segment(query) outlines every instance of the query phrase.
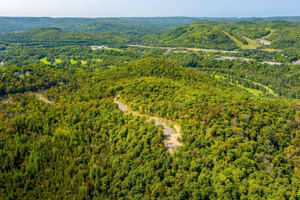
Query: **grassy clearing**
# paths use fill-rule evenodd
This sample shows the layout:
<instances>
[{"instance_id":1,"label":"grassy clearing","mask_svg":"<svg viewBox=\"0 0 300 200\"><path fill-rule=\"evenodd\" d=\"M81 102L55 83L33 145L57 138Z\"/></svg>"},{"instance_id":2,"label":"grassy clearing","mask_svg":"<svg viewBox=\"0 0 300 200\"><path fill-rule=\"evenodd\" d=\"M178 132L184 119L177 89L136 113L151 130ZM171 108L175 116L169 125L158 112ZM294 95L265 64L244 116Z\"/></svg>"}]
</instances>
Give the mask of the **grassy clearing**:
<instances>
[{"instance_id":1,"label":"grassy clearing","mask_svg":"<svg viewBox=\"0 0 300 200\"><path fill-rule=\"evenodd\" d=\"M48 65L51 65L51 62L47 61L47 57L40 59L41 62Z\"/></svg>"},{"instance_id":2,"label":"grassy clearing","mask_svg":"<svg viewBox=\"0 0 300 200\"><path fill-rule=\"evenodd\" d=\"M243 47L241 48L246 49L254 49L260 46L261 45L259 45L257 40L253 40L244 36L243 37L248 43L248 45L243 45Z\"/></svg>"},{"instance_id":3,"label":"grassy clearing","mask_svg":"<svg viewBox=\"0 0 300 200\"><path fill-rule=\"evenodd\" d=\"M108 48L108 49L116 51L122 52L123 50L115 48Z\"/></svg>"},{"instance_id":4,"label":"grassy clearing","mask_svg":"<svg viewBox=\"0 0 300 200\"><path fill-rule=\"evenodd\" d=\"M94 61L99 62L103 62L103 59L94 59Z\"/></svg>"},{"instance_id":5,"label":"grassy clearing","mask_svg":"<svg viewBox=\"0 0 300 200\"><path fill-rule=\"evenodd\" d=\"M256 96L260 96L264 93L262 91L250 88L242 86L243 85L237 84L235 85L237 86L245 90L246 90Z\"/></svg>"},{"instance_id":6,"label":"grassy clearing","mask_svg":"<svg viewBox=\"0 0 300 200\"><path fill-rule=\"evenodd\" d=\"M260 90L249 88L239 84L238 85L238 81L236 84L229 82L229 84L240 87L241 88L248 91L249 92L256 96L259 96L263 95L263 92ZM266 86L256 82L252 81L248 79L248 81L252 82L253 84L258 85L265 88L268 93L276 97L278 97L278 95L270 88ZM226 80L228 75L227 74L221 75L217 75L217 73L214 77L217 79L221 79Z\"/></svg>"},{"instance_id":7,"label":"grassy clearing","mask_svg":"<svg viewBox=\"0 0 300 200\"><path fill-rule=\"evenodd\" d=\"M219 75L216 74L215 77L217 79L226 79L226 77Z\"/></svg>"},{"instance_id":8,"label":"grassy clearing","mask_svg":"<svg viewBox=\"0 0 300 200\"><path fill-rule=\"evenodd\" d=\"M92 59L93 61L101 63L99 62L103 62L103 59Z\"/></svg>"},{"instance_id":9,"label":"grassy clearing","mask_svg":"<svg viewBox=\"0 0 300 200\"><path fill-rule=\"evenodd\" d=\"M270 34L267 35L261 38L261 39L265 39L266 40L271 37L271 36L274 32L275 30L274 29L270 29Z\"/></svg>"},{"instance_id":10,"label":"grassy clearing","mask_svg":"<svg viewBox=\"0 0 300 200\"><path fill-rule=\"evenodd\" d=\"M254 84L258 85L265 88L268 93L274 95L272 96L278 97L278 94L275 93L274 90L273 90L270 88L260 83L259 83L249 80L250 81Z\"/></svg>"},{"instance_id":11,"label":"grassy clearing","mask_svg":"<svg viewBox=\"0 0 300 200\"><path fill-rule=\"evenodd\" d=\"M232 36L228 33L224 31L223 30L224 34L225 34L239 46L243 48L243 46L245 46L243 43L234 37Z\"/></svg>"},{"instance_id":12,"label":"grassy clearing","mask_svg":"<svg viewBox=\"0 0 300 200\"><path fill-rule=\"evenodd\" d=\"M63 63L62 62L62 60L60 59L55 59L54 65L57 64Z\"/></svg>"},{"instance_id":13,"label":"grassy clearing","mask_svg":"<svg viewBox=\"0 0 300 200\"><path fill-rule=\"evenodd\" d=\"M187 49L189 50L193 50L191 51L197 52L201 51L209 53L215 53L224 52L222 50L218 50L208 49ZM236 53L232 51L233 52L225 52L228 53Z\"/></svg>"},{"instance_id":14,"label":"grassy clearing","mask_svg":"<svg viewBox=\"0 0 300 200\"><path fill-rule=\"evenodd\" d=\"M254 49L260 46L261 45L259 45L257 40L253 40L244 36L242 37L249 43L246 45L244 44L233 36L232 36L228 33L224 31L223 30L224 34L225 34L232 40L240 47L243 49Z\"/></svg>"},{"instance_id":15,"label":"grassy clearing","mask_svg":"<svg viewBox=\"0 0 300 200\"><path fill-rule=\"evenodd\" d=\"M261 50L269 52L282 52L284 50L276 49L261 49Z\"/></svg>"},{"instance_id":16,"label":"grassy clearing","mask_svg":"<svg viewBox=\"0 0 300 200\"><path fill-rule=\"evenodd\" d=\"M81 64L84 65L88 64L87 63L87 61L81 60Z\"/></svg>"},{"instance_id":17,"label":"grassy clearing","mask_svg":"<svg viewBox=\"0 0 300 200\"><path fill-rule=\"evenodd\" d=\"M70 63L73 64L77 64L77 61L72 59L70 59Z\"/></svg>"}]
</instances>

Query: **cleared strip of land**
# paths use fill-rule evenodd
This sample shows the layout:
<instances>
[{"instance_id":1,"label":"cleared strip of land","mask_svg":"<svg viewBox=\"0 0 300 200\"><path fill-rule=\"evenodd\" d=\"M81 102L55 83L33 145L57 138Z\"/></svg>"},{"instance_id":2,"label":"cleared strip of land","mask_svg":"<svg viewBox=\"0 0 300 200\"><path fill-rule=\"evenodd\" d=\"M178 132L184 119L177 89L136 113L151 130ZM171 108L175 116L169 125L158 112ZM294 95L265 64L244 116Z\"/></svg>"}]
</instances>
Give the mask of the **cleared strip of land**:
<instances>
[{"instance_id":1,"label":"cleared strip of land","mask_svg":"<svg viewBox=\"0 0 300 200\"><path fill-rule=\"evenodd\" d=\"M54 105L54 103L45 98L42 94L37 94L39 93L35 94L36 96L39 100L51 105Z\"/></svg>"},{"instance_id":2,"label":"cleared strip of land","mask_svg":"<svg viewBox=\"0 0 300 200\"><path fill-rule=\"evenodd\" d=\"M176 148L182 144L177 139L181 137L180 127L174 122L160 117L155 116L151 116L143 114L140 114L140 113L136 111L132 111L129 107L121 102L118 96L114 98L114 103L118 105L119 110L123 111L125 113L130 113L137 116L145 117L147 118L147 122L149 122L154 119L156 125L160 126L159 125L163 127L163 132L167 137L164 143L165 148L171 153L173 153Z\"/></svg>"},{"instance_id":3,"label":"cleared strip of land","mask_svg":"<svg viewBox=\"0 0 300 200\"><path fill-rule=\"evenodd\" d=\"M199 51L210 52L214 52L231 53L238 53L238 51L228 51L224 50L210 49L193 48L185 47L157 47L151 46L137 45L133 45L129 44L125 46L131 47L148 48L164 49L169 50L169 49L173 50L182 49L194 51Z\"/></svg>"}]
</instances>

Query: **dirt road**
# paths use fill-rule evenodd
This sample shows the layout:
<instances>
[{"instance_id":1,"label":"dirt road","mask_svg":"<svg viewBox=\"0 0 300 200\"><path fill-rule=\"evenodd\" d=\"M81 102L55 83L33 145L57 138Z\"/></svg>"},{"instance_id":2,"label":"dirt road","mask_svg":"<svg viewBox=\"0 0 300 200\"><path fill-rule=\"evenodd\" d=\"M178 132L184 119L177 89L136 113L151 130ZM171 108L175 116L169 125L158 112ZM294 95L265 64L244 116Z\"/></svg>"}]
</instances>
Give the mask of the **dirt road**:
<instances>
[{"instance_id":1,"label":"dirt road","mask_svg":"<svg viewBox=\"0 0 300 200\"><path fill-rule=\"evenodd\" d=\"M195 48L181 47L156 47L152 46L136 45L130 45L130 44L126 46L130 47L134 47L145 48L149 48L154 49L152 48L159 49L174 50L178 49L182 49L194 51L199 51L210 52L214 52L231 53L238 53L238 51L228 51L224 50L208 49Z\"/></svg>"},{"instance_id":2,"label":"dirt road","mask_svg":"<svg viewBox=\"0 0 300 200\"><path fill-rule=\"evenodd\" d=\"M54 105L54 103L50 101L40 94L36 94L36 95L40 101L42 101L49 104Z\"/></svg>"},{"instance_id":3,"label":"dirt road","mask_svg":"<svg viewBox=\"0 0 300 200\"><path fill-rule=\"evenodd\" d=\"M118 105L118 108L122 111L126 113L132 113L133 115L146 117L147 118L147 122L149 122L152 120L156 121L155 122L155 125L159 125L163 127L163 132L167 137L164 143L165 148L171 153L173 153L176 148L182 144L176 139L180 138L181 134L179 126L174 122L160 117L153 116L149 116L144 114L140 114L139 112L133 111L127 106L121 102L119 98L115 96L114 103Z\"/></svg>"},{"instance_id":4,"label":"dirt road","mask_svg":"<svg viewBox=\"0 0 300 200\"><path fill-rule=\"evenodd\" d=\"M11 98L5 97L7 98L0 99L0 103L11 104L12 103Z\"/></svg>"}]
</instances>

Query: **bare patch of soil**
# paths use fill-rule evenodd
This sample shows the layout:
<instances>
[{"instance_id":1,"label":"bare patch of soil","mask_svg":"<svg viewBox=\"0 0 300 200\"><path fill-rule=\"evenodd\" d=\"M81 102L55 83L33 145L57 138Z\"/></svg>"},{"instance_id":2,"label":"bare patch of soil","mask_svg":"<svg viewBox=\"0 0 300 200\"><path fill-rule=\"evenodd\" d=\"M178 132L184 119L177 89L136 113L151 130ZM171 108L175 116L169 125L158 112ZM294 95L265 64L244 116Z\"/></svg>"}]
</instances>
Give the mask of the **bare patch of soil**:
<instances>
[{"instance_id":1,"label":"bare patch of soil","mask_svg":"<svg viewBox=\"0 0 300 200\"><path fill-rule=\"evenodd\" d=\"M152 120L156 121L155 122L155 125L162 126L163 128L163 132L167 137L165 141L164 140L164 145L169 152L172 153L175 151L178 146L182 145L178 140L179 137L180 139L181 134L179 126L174 122L160 117L153 116L149 116L144 114L140 114L139 112L133 111L130 109L117 98L119 97L115 97L114 102L114 103L118 105L119 110L120 110L126 113L132 113L133 115L146 117L147 118L147 122L149 122ZM174 128L170 127L173 126Z\"/></svg>"}]
</instances>

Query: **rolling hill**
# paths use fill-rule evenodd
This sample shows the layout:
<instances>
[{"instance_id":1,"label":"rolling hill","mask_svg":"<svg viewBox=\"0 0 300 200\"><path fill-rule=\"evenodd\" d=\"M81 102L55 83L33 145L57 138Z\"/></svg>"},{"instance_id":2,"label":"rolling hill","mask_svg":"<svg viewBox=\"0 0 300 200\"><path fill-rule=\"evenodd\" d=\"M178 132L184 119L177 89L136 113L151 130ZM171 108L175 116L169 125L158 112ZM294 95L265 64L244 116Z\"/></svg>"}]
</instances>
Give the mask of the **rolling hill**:
<instances>
[{"instance_id":1,"label":"rolling hill","mask_svg":"<svg viewBox=\"0 0 300 200\"><path fill-rule=\"evenodd\" d=\"M119 33L107 33L109 32L101 33L81 33L65 31L58 28L47 27L43 28L39 28L31 29L27 31L18 33L12 33L0 34L0 42L18 43L27 44L27 45L32 44L32 45L37 44L57 46L80 44L87 45L106 45L117 46L124 45L133 40L133 37L125 34Z\"/></svg>"},{"instance_id":2,"label":"rolling hill","mask_svg":"<svg viewBox=\"0 0 300 200\"><path fill-rule=\"evenodd\" d=\"M281 50L294 48L300 50L299 41L300 25L299 21L291 22L280 20L275 20L271 21L267 20L253 20L224 21L220 20L200 20L187 25L180 26L160 35L153 37L149 37L145 39L145 43L164 46L177 47L187 47L211 49L231 50L238 49L258 49Z\"/></svg>"},{"instance_id":3,"label":"rolling hill","mask_svg":"<svg viewBox=\"0 0 300 200\"><path fill-rule=\"evenodd\" d=\"M145 58L121 67L94 71L83 68L55 68L48 66L27 66L2 69L1 74L5 71L7 78L0 77L1 82L10 79L9 90L26 84L25 90L31 87L43 88L46 82L51 83L42 94L21 91L10 99L0 103L0 148L1 173L0 186L1 197L15 199L23 198L50 199L121 199L162 198L185 199L256 199L297 198L299 194L298 144L299 140L299 108L290 102L283 102L266 99L259 99L240 89L220 82L206 75L177 65L167 60L150 58ZM165 150L164 143L165 137L161 127L143 117L123 113L114 102L115 96L119 96L126 105L140 113L172 120L178 124L182 133L180 140L181 146L172 153ZM22 79L15 75L15 70L24 71L30 70L30 74Z\"/></svg>"},{"instance_id":4,"label":"rolling hill","mask_svg":"<svg viewBox=\"0 0 300 200\"><path fill-rule=\"evenodd\" d=\"M192 23L194 21L198 20L198 18L182 17L165 17L143 18L102 18L60 18L38 17L0 17L0 33L15 32L25 31L33 28L44 27L56 27L65 30L79 32L94 32L98 30L101 32L106 31L110 31L127 32L131 31L132 27L140 29L142 28L148 30L150 26L151 32L156 33L164 31L175 27L180 25Z\"/></svg>"}]
</instances>

